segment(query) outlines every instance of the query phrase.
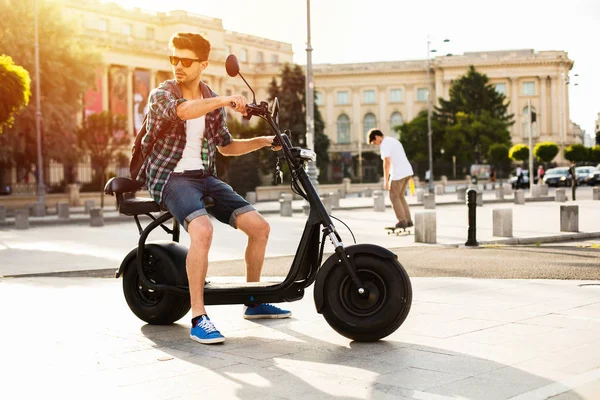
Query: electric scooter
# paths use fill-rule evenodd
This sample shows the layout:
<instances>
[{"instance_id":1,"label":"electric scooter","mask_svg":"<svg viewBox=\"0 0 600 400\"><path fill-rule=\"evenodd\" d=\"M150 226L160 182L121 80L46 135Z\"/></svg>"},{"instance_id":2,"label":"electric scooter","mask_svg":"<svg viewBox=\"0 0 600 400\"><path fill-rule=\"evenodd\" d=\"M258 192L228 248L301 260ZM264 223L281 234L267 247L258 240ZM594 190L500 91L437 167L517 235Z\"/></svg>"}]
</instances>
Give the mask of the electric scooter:
<instances>
[{"instance_id":1,"label":"electric scooter","mask_svg":"<svg viewBox=\"0 0 600 400\"><path fill-rule=\"evenodd\" d=\"M291 145L289 131L281 132L278 123L279 104L276 98L270 111L266 101L256 102L254 92L240 73L238 60L233 54L226 59L226 70L230 77L240 76L253 93L254 102L247 105L247 114L244 118L259 117L266 121L275 134L274 146L280 146L291 175L292 190L305 199L310 206L308 218L289 272L282 282L236 283L206 283L204 291L205 305L291 302L302 299L306 288L314 283L314 300L317 312L322 314L331 327L345 337L358 341L374 341L386 337L398 329L409 313L412 301L412 286L408 275L395 254L385 248L370 243L345 246L305 169L307 162L317 159L312 150ZM180 226L171 214L150 198L137 198L134 193L141 188L138 182L118 176L106 183L105 193L115 195L120 213L133 216L140 234L138 246L127 254L115 274L117 278L122 276L124 296L132 312L142 320L150 324L170 324L182 318L191 309L186 267L187 248L179 244ZM149 234L160 226L173 240L146 243ZM324 245L328 238L336 252L322 263ZM143 229L140 222L141 214L153 220ZM213 200L206 195L203 199L209 213ZM172 219L171 228L164 224Z\"/></svg>"}]
</instances>

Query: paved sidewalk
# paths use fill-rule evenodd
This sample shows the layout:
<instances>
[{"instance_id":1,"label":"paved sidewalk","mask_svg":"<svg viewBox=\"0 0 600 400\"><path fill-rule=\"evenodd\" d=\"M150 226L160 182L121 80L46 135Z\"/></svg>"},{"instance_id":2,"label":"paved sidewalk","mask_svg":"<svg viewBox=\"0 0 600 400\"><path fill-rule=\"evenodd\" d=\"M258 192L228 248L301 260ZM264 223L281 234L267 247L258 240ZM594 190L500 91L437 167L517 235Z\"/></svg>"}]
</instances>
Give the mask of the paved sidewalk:
<instances>
[{"instance_id":1,"label":"paved sidewalk","mask_svg":"<svg viewBox=\"0 0 600 400\"><path fill-rule=\"evenodd\" d=\"M224 345L204 346L189 340L189 314L177 324L169 326L150 326L137 319L129 310L123 298L119 281L107 279L63 278L0 279L0 315L5 327L1 330L3 382L0 386L0 399L56 398L71 399L313 399L501 399L597 399L600 386L600 354L597 341L600 334L600 283L587 281L485 280L458 278L413 278L414 297L412 311L400 329L386 339L375 343L355 343L337 334L315 310L310 290L303 300L285 305L293 312L293 319L256 322L242 320L240 306L211 306L208 311L216 325L228 339Z\"/></svg>"}]
</instances>

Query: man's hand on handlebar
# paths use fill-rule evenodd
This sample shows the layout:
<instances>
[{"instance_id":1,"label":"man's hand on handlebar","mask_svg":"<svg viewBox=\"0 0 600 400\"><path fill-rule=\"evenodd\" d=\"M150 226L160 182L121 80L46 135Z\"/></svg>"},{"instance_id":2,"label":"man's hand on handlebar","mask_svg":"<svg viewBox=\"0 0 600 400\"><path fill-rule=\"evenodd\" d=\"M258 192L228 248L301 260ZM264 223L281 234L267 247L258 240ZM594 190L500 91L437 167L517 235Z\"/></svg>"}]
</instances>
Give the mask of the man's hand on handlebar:
<instances>
[{"instance_id":1,"label":"man's hand on handlebar","mask_svg":"<svg viewBox=\"0 0 600 400\"><path fill-rule=\"evenodd\" d=\"M243 116L247 115L246 106L248 102L246 98L246 97L239 95L233 95L235 96L230 96L226 97L226 105L235 111L240 112Z\"/></svg>"},{"instance_id":2,"label":"man's hand on handlebar","mask_svg":"<svg viewBox=\"0 0 600 400\"><path fill-rule=\"evenodd\" d=\"M281 145L275 140L276 136L272 135L274 136L265 136L261 138L265 140L265 145L263 146L270 146L272 151L278 151L282 149Z\"/></svg>"}]
</instances>

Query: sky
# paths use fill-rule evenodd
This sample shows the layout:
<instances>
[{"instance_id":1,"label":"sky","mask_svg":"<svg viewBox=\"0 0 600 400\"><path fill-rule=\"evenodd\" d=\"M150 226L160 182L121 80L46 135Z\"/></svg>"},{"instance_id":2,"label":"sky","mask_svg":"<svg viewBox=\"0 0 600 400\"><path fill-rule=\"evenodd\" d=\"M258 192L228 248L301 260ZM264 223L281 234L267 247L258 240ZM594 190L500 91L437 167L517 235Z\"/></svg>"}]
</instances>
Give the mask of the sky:
<instances>
[{"instance_id":1,"label":"sky","mask_svg":"<svg viewBox=\"0 0 600 400\"><path fill-rule=\"evenodd\" d=\"M594 124L600 112L600 33L600 0L572 0L560 3L543 0L505 0L501 1L469 0L311 0L311 41L313 49L313 63L343 63L425 59L427 55L427 39L429 34L432 48L436 48L441 53L462 54L466 52L516 49L553 50L564 50L575 63L570 75L569 93L571 120L578 124L590 135L594 130ZM222 19L224 29L290 43L294 52L294 62L306 65L307 19L307 0L119 0L121 5L157 11L181 10ZM441 42L447 38L451 41L442 47Z\"/></svg>"}]
</instances>

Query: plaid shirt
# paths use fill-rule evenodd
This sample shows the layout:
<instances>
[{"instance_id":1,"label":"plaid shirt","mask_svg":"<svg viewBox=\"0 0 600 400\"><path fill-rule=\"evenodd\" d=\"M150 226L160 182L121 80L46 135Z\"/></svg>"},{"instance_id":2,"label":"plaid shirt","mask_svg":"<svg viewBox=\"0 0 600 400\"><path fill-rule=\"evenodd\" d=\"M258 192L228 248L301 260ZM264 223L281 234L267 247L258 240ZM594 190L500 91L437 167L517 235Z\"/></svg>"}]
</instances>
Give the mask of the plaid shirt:
<instances>
[{"instance_id":1,"label":"plaid shirt","mask_svg":"<svg viewBox=\"0 0 600 400\"><path fill-rule=\"evenodd\" d=\"M157 203L161 204L163 190L172 172L181 158L186 144L186 122L178 117L176 110L177 106L187 100L183 98L181 87L176 80L167 80L151 92L149 98L149 109L147 121L147 132L142 141L142 153L145 159L144 163L136 180L146 187ZM206 114L201 156L205 170L209 174L216 176L216 156L217 146L227 146L233 140L226 126L226 114L224 108L219 108ZM204 99L219 96L210 89L207 85L200 81L200 88Z\"/></svg>"}]
</instances>

